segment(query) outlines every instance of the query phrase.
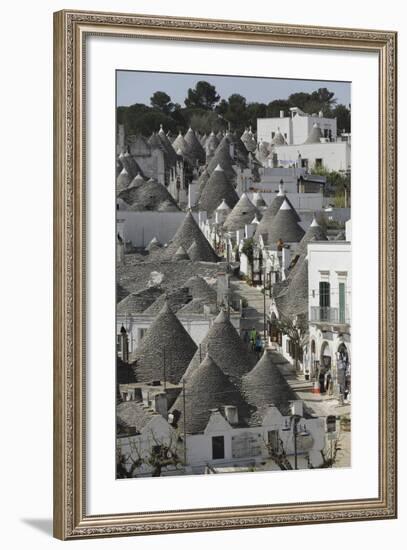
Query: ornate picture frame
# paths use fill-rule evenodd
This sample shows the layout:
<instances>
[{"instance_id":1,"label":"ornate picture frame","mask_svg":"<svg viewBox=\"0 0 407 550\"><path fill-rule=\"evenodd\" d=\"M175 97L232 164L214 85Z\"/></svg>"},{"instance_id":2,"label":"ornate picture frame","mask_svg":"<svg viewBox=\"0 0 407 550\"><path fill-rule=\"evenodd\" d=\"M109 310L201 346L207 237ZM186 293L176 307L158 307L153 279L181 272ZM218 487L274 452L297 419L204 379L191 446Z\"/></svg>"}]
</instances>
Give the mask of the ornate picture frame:
<instances>
[{"instance_id":1,"label":"ornate picture frame","mask_svg":"<svg viewBox=\"0 0 407 550\"><path fill-rule=\"evenodd\" d=\"M133 535L306 524L395 518L397 513L397 443L396 439L397 385L397 307L396 268L397 224L396 155L397 33L389 31L317 27L155 16L72 11L66 10L54 13L54 536L60 539ZM86 398L86 195L85 191L86 169L84 142L86 138L84 90L86 67L85 58L86 36L107 35L115 37L138 37L182 41L200 41L221 44L261 45L377 53L379 62L379 132L378 139L379 161L379 257L378 274L379 328L378 355L379 359L378 484L379 489L377 498L300 503L240 506L224 508L207 508L127 514L88 515L86 509Z\"/></svg>"}]
</instances>

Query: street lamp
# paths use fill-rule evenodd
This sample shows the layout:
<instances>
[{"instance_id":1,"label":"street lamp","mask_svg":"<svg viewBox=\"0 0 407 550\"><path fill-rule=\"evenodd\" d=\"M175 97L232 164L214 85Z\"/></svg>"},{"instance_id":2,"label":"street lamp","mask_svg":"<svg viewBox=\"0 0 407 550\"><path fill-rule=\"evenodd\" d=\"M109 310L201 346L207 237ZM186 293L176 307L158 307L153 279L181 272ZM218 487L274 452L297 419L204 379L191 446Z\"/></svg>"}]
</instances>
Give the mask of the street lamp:
<instances>
[{"instance_id":1,"label":"street lamp","mask_svg":"<svg viewBox=\"0 0 407 550\"><path fill-rule=\"evenodd\" d=\"M298 428L298 424L301 419L301 416L297 414L293 414L295 415L292 415L290 421L292 425L293 430L294 442L294 469L296 470L298 469L297 454L297 444Z\"/></svg>"}]
</instances>

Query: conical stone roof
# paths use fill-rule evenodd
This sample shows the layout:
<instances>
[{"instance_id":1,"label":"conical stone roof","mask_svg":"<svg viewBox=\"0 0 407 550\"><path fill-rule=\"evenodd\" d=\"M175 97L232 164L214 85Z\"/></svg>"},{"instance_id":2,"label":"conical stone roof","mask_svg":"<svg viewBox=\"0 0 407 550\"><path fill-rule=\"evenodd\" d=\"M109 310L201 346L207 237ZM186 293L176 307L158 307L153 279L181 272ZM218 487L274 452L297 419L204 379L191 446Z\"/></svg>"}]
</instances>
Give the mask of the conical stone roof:
<instances>
[{"instance_id":1,"label":"conical stone roof","mask_svg":"<svg viewBox=\"0 0 407 550\"><path fill-rule=\"evenodd\" d=\"M197 262L206 261L202 258L205 258L205 250L202 250L202 241L199 241L200 244L197 243L197 241L194 241L188 249L187 252L189 257L192 262Z\"/></svg>"},{"instance_id":2,"label":"conical stone roof","mask_svg":"<svg viewBox=\"0 0 407 550\"><path fill-rule=\"evenodd\" d=\"M258 226L256 230L255 237L257 238L261 235L268 234L271 227L272 222L274 218L280 209L285 199L293 210L296 216L297 221L300 221L300 217L294 208L292 204L281 187L280 186L280 190L266 210L262 210L262 217Z\"/></svg>"},{"instance_id":3,"label":"conical stone roof","mask_svg":"<svg viewBox=\"0 0 407 550\"><path fill-rule=\"evenodd\" d=\"M191 212L192 211L188 211L181 225L178 229L166 250L165 256L170 259L176 252L181 245L189 252L190 246L196 241L202 261L211 262L217 262L219 259L216 253L200 229Z\"/></svg>"},{"instance_id":4,"label":"conical stone roof","mask_svg":"<svg viewBox=\"0 0 407 550\"><path fill-rule=\"evenodd\" d=\"M219 145L219 141L214 132L211 132L205 143L205 148L206 158L207 162L215 154L216 150Z\"/></svg>"},{"instance_id":5,"label":"conical stone roof","mask_svg":"<svg viewBox=\"0 0 407 550\"><path fill-rule=\"evenodd\" d=\"M236 173L233 167L233 160L230 155L230 144L229 140L225 137L220 143L215 152L213 156L209 162L207 167L207 171L211 174L219 164L225 172L227 177L230 181L234 181L236 178Z\"/></svg>"},{"instance_id":6,"label":"conical stone roof","mask_svg":"<svg viewBox=\"0 0 407 550\"><path fill-rule=\"evenodd\" d=\"M314 216L313 220L297 247L295 253L298 256L305 256L307 253L307 245L312 241L324 241L328 240L325 232L323 228L319 225L317 221Z\"/></svg>"},{"instance_id":7,"label":"conical stone roof","mask_svg":"<svg viewBox=\"0 0 407 550\"><path fill-rule=\"evenodd\" d=\"M180 211L180 209L177 204L172 201L168 199L166 199L160 203L157 208L157 211L162 212L176 212Z\"/></svg>"},{"instance_id":8,"label":"conical stone roof","mask_svg":"<svg viewBox=\"0 0 407 550\"><path fill-rule=\"evenodd\" d=\"M285 139L279 128L271 142L272 145L285 145L286 143Z\"/></svg>"},{"instance_id":9,"label":"conical stone roof","mask_svg":"<svg viewBox=\"0 0 407 550\"><path fill-rule=\"evenodd\" d=\"M255 362L254 358L250 353L227 316L226 312L222 310L218 315L215 320L192 359L184 376L185 381L192 376L192 373L196 370L205 354L209 353L221 370L239 385L242 376L251 370Z\"/></svg>"},{"instance_id":10,"label":"conical stone roof","mask_svg":"<svg viewBox=\"0 0 407 550\"><path fill-rule=\"evenodd\" d=\"M249 403L257 408L257 415L261 421L270 405L275 405L283 414L287 414L290 407L290 401L295 400L296 396L277 366L272 360L272 355L269 350L265 350L262 356L254 368L246 375L242 378L242 390L245 397Z\"/></svg>"},{"instance_id":11,"label":"conical stone roof","mask_svg":"<svg viewBox=\"0 0 407 550\"><path fill-rule=\"evenodd\" d=\"M164 360L165 366L166 380L176 384L180 381L197 348L194 342L179 320L166 303L147 331L131 358L132 362L136 361L135 368L136 379L140 382L147 382L164 379Z\"/></svg>"},{"instance_id":12,"label":"conical stone roof","mask_svg":"<svg viewBox=\"0 0 407 550\"><path fill-rule=\"evenodd\" d=\"M207 281L202 277L197 275L190 278L185 282L184 286L190 290L193 299L201 299L206 300L210 302L216 301L217 297L217 293L215 289L207 283Z\"/></svg>"},{"instance_id":13,"label":"conical stone roof","mask_svg":"<svg viewBox=\"0 0 407 550\"><path fill-rule=\"evenodd\" d=\"M227 177L224 171L219 164L212 173L203 189L198 202L198 206L199 210L206 211L208 216L211 217L213 213L221 202L224 199L231 209L235 206L239 199L234 187Z\"/></svg>"},{"instance_id":14,"label":"conical stone roof","mask_svg":"<svg viewBox=\"0 0 407 550\"><path fill-rule=\"evenodd\" d=\"M245 401L239 389L232 382L217 364L210 354L207 354L203 360L197 367L195 371L185 383L185 404L182 392L178 397L171 410L176 410L180 412L181 416L178 425L181 432L192 433L199 433L204 431L210 417L211 413L214 409L221 409L228 404L237 407L239 421L239 425L248 425L252 410Z\"/></svg>"},{"instance_id":15,"label":"conical stone roof","mask_svg":"<svg viewBox=\"0 0 407 550\"><path fill-rule=\"evenodd\" d=\"M175 261L188 260L190 259L187 252L183 246L181 245L180 245L173 257L172 260Z\"/></svg>"},{"instance_id":16,"label":"conical stone roof","mask_svg":"<svg viewBox=\"0 0 407 550\"><path fill-rule=\"evenodd\" d=\"M120 158L120 160L123 166L127 171L129 175L133 178L139 173L142 175L144 175L140 167L137 162L131 154L127 151ZM147 141L146 143L149 148Z\"/></svg>"},{"instance_id":17,"label":"conical stone roof","mask_svg":"<svg viewBox=\"0 0 407 550\"><path fill-rule=\"evenodd\" d=\"M323 138L323 135L321 129L317 123L315 123L312 128L304 144L313 144L320 143L321 138Z\"/></svg>"},{"instance_id":18,"label":"conical stone roof","mask_svg":"<svg viewBox=\"0 0 407 550\"><path fill-rule=\"evenodd\" d=\"M263 163L268 157L270 152L269 149L269 143L261 140L258 146L258 149L255 156L260 163Z\"/></svg>"},{"instance_id":19,"label":"conical stone roof","mask_svg":"<svg viewBox=\"0 0 407 550\"><path fill-rule=\"evenodd\" d=\"M199 141L202 147L205 149L205 145L207 140L209 136L205 133L203 135L199 137Z\"/></svg>"},{"instance_id":20,"label":"conical stone roof","mask_svg":"<svg viewBox=\"0 0 407 550\"><path fill-rule=\"evenodd\" d=\"M257 148L257 143L253 133L250 128L248 133L247 138L245 142L243 142L247 150L248 151L253 153Z\"/></svg>"},{"instance_id":21,"label":"conical stone roof","mask_svg":"<svg viewBox=\"0 0 407 550\"><path fill-rule=\"evenodd\" d=\"M153 252L155 250L161 249L162 247L162 242L161 244L157 238L158 237L153 237L145 248L145 251L149 252Z\"/></svg>"},{"instance_id":22,"label":"conical stone roof","mask_svg":"<svg viewBox=\"0 0 407 550\"><path fill-rule=\"evenodd\" d=\"M142 211L147 210L157 210L160 204L165 201L171 204L175 210L179 210L178 206L166 187L153 178L152 178L143 184L137 187L131 187L119 193L119 197L125 201L126 203L130 205L132 210Z\"/></svg>"},{"instance_id":23,"label":"conical stone roof","mask_svg":"<svg viewBox=\"0 0 407 550\"><path fill-rule=\"evenodd\" d=\"M133 187L137 188L144 184L145 183L145 179L143 177L139 172L133 179L128 187L129 188L133 188Z\"/></svg>"},{"instance_id":24,"label":"conical stone roof","mask_svg":"<svg viewBox=\"0 0 407 550\"><path fill-rule=\"evenodd\" d=\"M191 297L188 289L184 287L181 287L168 292L163 293L159 295L153 303L147 308L143 311L147 315L158 315L165 306L167 305L174 314L187 303L191 300Z\"/></svg>"},{"instance_id":25,"label":"conical stone roof","mask_svg":"<svg viewBox=\"0 0 407 550\"><path fill-rule=\"evenodd\" d=\"M272 221L268 233L268 243L277 243L280 239L285 243L299 243L305 234L298 222L296 212L285 198L278 212Z\"/></svg>"},{"instance_id":26,"label":"conical stone roof","mask_svg":"<svg viewBox=\"0 0 407 550\"><path fill-rule=\"evenodd\" d=\"M228 215L224 223L224 228L228 231L232 231L244 228L246 225L251 223L255 216L259 214L257 209L250 200L247 194L243 193L240 198L231 211Z\"/></svg>"},{"instance_id":27,"label":"conical stone roof","mask_svg":"<svg viewBox=\"0 0 407 550\"><path fill-rule=\"evenodd\" d=\"M153 132L149 139L148 140L149 145L153 148L158 148L156 149L164 150L164 147L162 141L156 132Z\"/></svg>"},{"instance_id":28,"label":"conical stone roof","mask_svg":"<svg viewBox=\"0 0 407 550\"><path fill-rule=\"evenodd\" d=\"M252 202L255 206L257 208L263 208L267 206L267 205L261 193L262 192L255 192L254 194L253 192Z\"/></svg>"},{"instance_id":29,"label":"conical stone roof","mask_svg":"<svg viewBox=\"0 0 407 550\"><path fill-rule=\"evenodd\" d=\"M228 142L228 148L232 143L234 147L234 156L236 160L236 164L239 164L240 166L247 167L248 161L248 157L249 151L239 137L235 133L229 132L225 136L224 140Z\"/></svg>"},{"instance_id":30,"label":"conical stone roof","mask_svg":"<svg viewBox=\"0 0 407 550\"><path fill-rule=\"evenodd\" d=\"M135 293L131 293L120 301L117 305L117 314L126 315L138 314L143 312L154 303L161 294L162 294L162 290L156 287L152 287L141 290Z\"/></svg>"},{"instance_id":31,"label":"conical stone roof","mask_svg":"<svg viewBox=\"0 0 407 550\"><path fill-rule=\"evenodd\" d=\"M160 125L160 129L158 133L158 135L161 141L167 156L168 161L171 166L175 166L177 160L177 156L175 151L169 138L165 133L162 127L162 125Z\"/></svg>"},{"instance_id":32,"label":"conical stone roof","mask_svg":"<svg viewBox=\"0 0 407 550\"><path fill-rule=\"evenodd\" d=\"M196 198L197 202L198 201L203 191L210 176L209 172L205 169L201 174L198 179L198 188Z\"/></svg>"},{"instance_id":33,"label":"conical stone roof","mask_svg":"<svg viewBox=\"0 0 407 550\"><path fill-rule=\"evenodd\" d=\"M178 135L172 143L172 146L175 151L178 155L180 151L182 155L189 155L190 151L189 152L189 147L183 136L181 132L180 131Z\"/></svg>"},{"instance_id":34,"label":"conical stone roof","mask_svg":"<svg viewBox=\"0 0 407 550\"><path fill-rule=\"evenodd\" d=\"M288 285L283 292L283 293L275 298L278 311L283 316L289 318L299 315L308 316L308 262L305 258L297 267L293 276L289 281Z\"/></svg>"},{"instance_id":35,"label":"conical stone roof","mask_svg":"<svg viewBox=\"0 0 407 550\"><path fill-rule=\"evenodd\" d=\"M245 129L240 138L245 145L248 140L249 138L249 133L248 128L245 128Z\"/></svg>"},{"instance_id":36,"label":"conical stone roof","mask_svg":"<svg viewBox=\"0 0 407 550\"><path fill-rule=\"evenodd\" d=\"M203 163L206 157L205 152L194 131L191 127L190 127L185 135L184 139L187 144L189 153L192 156L197 160Z\"/></svg>"},{"instance_id":37,"label":"conical stone roof","mask_svg":"<svg viewBox=\"0 0 407 550\"><path fill-rule=\"evenodd\" d=\"M118 194L122 191L128 188L132 180L131 176L128 172L124 166L117 178L116 185L116 190Z\"/></svg>"}]
</instances>

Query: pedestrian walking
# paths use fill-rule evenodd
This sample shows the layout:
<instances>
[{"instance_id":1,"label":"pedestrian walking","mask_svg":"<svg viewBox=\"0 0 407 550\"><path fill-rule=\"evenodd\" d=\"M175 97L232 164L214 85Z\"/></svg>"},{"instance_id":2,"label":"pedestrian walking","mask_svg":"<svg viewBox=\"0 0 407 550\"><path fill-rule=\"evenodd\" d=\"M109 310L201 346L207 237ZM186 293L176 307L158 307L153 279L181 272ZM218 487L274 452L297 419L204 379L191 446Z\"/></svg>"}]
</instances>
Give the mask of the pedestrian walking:
<instances>
[{"instance_id":1,"label":"pedestrian walking","mask_svg":"<svg viewBox=\"0 0 407 550\"><path fill-rule=\"evenodd\" d=\"M262 350L262 341L260 335L257 333L255 344L255 350L259 357L260 357Z\"/></svg>"},{"instance_id":2,"label":"pedestrian walking","mask_svg":"<svg viewBox=\"0 0 407 550\"><path fill-rule=\"evenodd\" d=\"M251 347L252 351L255 351L256 341L257 336L257 332L254 326L250 332L250 337Z\"/></svg>"}]
</instances>

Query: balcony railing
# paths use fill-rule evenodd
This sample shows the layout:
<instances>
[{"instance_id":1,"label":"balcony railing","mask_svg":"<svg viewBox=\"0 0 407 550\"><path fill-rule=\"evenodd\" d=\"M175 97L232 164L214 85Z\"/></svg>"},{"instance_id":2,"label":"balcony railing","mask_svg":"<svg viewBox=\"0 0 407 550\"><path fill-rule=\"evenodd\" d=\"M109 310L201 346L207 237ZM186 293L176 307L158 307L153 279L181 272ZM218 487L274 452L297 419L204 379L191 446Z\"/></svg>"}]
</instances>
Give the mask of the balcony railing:
<instances>
[{"instance_id":1,"label":"balcony railing","mask_svg":"<svg viewBox=\"0 0 407 550\"><path fill-rule=\"evenodd\" d=\"M345 324L349 324L349 318L347 309L336 308L330 307L319 307L311 306L311 322L320 323Z\"/></svg>"}]
</instances>

